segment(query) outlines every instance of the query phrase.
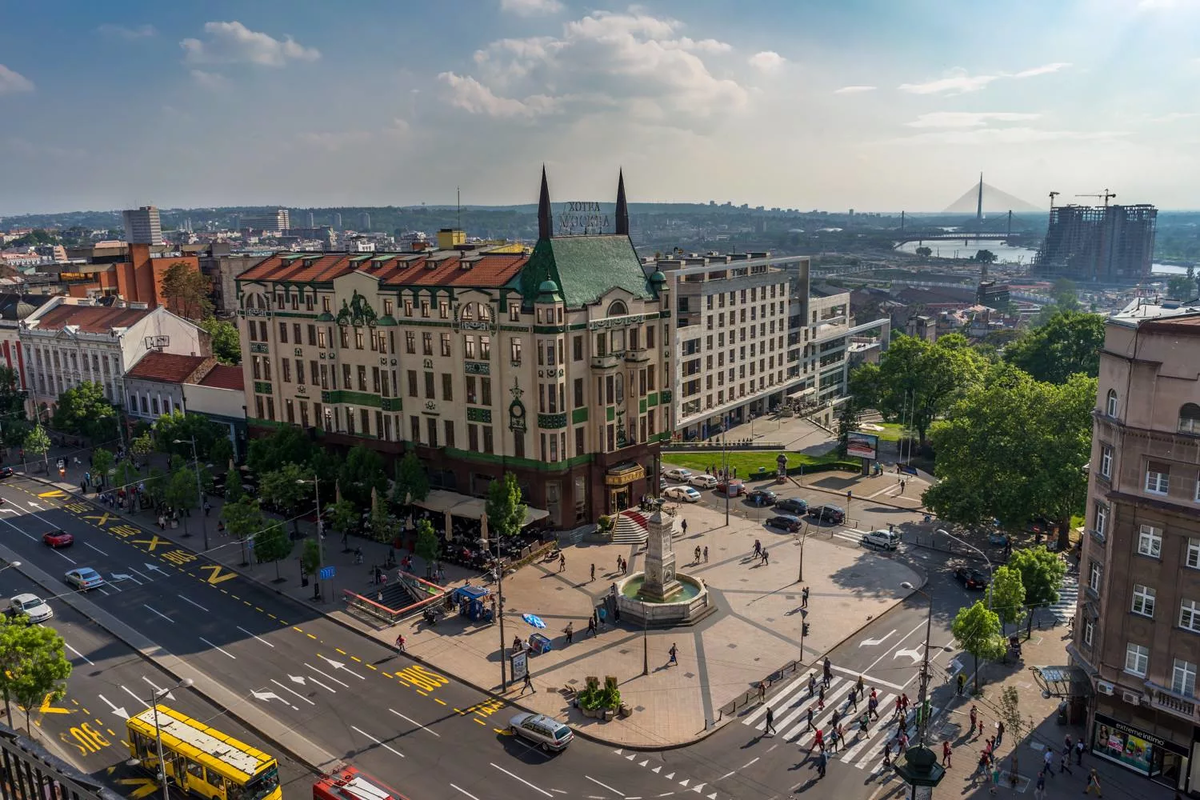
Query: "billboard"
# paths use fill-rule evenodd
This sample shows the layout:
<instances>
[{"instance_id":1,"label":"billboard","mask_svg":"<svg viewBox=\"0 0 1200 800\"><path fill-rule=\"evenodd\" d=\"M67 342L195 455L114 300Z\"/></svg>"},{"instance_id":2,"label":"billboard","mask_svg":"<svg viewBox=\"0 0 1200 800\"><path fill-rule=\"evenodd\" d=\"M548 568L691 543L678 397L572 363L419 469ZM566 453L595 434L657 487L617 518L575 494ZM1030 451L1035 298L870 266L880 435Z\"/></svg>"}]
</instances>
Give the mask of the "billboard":
<instances>
[{"instance_id":1,"label":"billboard","mask_svg":"<svg viewBox=\"0 0 1200 800\"><path fill-rule=\"evenodd\" d=\"M848 434L847 455L851 457L859 457L873 460L877 458L877 449L879 437L875 435L858 432L852 432Z\"/></svg>"}]
</instances>

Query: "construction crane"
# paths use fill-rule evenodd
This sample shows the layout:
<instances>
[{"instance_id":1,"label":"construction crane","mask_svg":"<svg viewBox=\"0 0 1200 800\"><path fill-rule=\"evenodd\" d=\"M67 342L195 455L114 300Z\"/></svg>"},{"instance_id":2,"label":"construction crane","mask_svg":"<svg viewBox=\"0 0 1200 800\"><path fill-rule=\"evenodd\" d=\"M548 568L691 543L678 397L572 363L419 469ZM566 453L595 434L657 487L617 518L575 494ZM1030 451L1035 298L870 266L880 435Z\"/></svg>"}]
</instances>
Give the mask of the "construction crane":
<instances>
[{"instance_id":1,"label":"construction crane","mask_svg":"<svg viewBox=\"0 0 1200 800\"><path fill-rule=\"evenodd\" d=\"M1102 194L1098 193L1092 194L1084 194L1074 195L1077 197L1090 197L1103 198L1104 202L1104 207L1107 209L1110 199L1115 198L1117 195L1111 192L1106 188Z\"/></svg>"},{"instance_id":2,"label":"construction crane","mask_svg":"<svg viewBox=\"0 0 1200 800\"><path fill-rule=\"evenodd\" d=\"M1054 205L1055 198L1061 193L1056 191L1050 191L1049 194L1050 204L1050 208L1053 209Z\"/></svg>"}]
</instances>

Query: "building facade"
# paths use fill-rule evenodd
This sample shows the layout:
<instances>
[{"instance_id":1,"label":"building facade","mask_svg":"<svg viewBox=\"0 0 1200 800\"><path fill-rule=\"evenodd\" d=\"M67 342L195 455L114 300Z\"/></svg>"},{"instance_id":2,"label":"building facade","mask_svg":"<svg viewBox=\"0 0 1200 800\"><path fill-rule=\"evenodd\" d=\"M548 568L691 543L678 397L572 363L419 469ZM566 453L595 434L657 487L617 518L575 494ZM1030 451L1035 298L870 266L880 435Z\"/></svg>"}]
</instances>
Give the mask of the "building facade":
<instances>
[{"instance_id":1,"label":"building facade","mask_svg":"<svg viewBox=\"0 0 1200 800\"><path fill-rule=\"evenodd\" d=\"M548 512L550 526L567 530L636 503L651 490L660 442L670 431L669 352L675 331L664 277L644 270L629 240L622 179L615 234L554 237L548 186L543 172L539 212L539 240L531 252L492 252L467 248L391 254L279 253L238 276L237 287L250 434L284 423L302 426L328 445L366 445L393 456L412 448L426 463L434 486L479 497L506 472L515 473L530 505Z\"/></svg>"},{"instance_id":2,"label":"building facade","mask_svg":"<svg viewBox=\"0 0 1200 800\"><path fill-rule=\"evenodd\" d=\"M1101 361L1088 489L1086 528L1080 565L1080 597L1069 655L1090 677L1095 693L1089 719L1091 752L1194 796L1200 795L1200 706L1196 696L1196 679L1200 664L1200 379L1200 310L1135 303L1108 320Z\"/></svg>"},{"instance_id":3,"label":"building facade","mask_svg":"<svg viewBox=\"0 0 1200 800\"><path fill-rule=\"evenodd\" d=\"M1151 274L1157 211L1153 205L1106 205L1102 207L1071 205L1051 208L1047 235L1032 262L1033 273L1053 278L1064 277L1080 280L1113 283L1131 283L1147 279Z\"/></svg>"},{"instance_id":4,"label":"building facade","mask_svg":"<svg viewBox=\"0 0 1200 800\"><path fill-rule=\"evenodd\" d=\"M240 225L242 229L251 229L271 233L282 233L290 228L290 212L286 209L277 209L277 210L259 215L248 215L241 218Z\"/></svg>"},{"instance_id":5,"label":"building facade","mask_svg":"<svg viewBox=\"0 0 1200 800\"><path fill-rule=\"evenodd\" d=\"M225 427L237 458L245 452L246 413L242 371L240 367L220 365L210 356L149 352L125 374L125 390L130 421L140 420L152 424L162 415L176 413L199 414Z\"/></svg>"},{"instance_id":6,"label":"building facade","mask_svg":"<svg viewBox=\"0 0 1200 800\"><path fill-rule=\"evenodd\" d=\"M126 210L122 211L125 231L125 242L130 243L153 245L163 245L163 240L159 210L153 206L144 206L137 209Z\"/></svg>"}]
</instances>

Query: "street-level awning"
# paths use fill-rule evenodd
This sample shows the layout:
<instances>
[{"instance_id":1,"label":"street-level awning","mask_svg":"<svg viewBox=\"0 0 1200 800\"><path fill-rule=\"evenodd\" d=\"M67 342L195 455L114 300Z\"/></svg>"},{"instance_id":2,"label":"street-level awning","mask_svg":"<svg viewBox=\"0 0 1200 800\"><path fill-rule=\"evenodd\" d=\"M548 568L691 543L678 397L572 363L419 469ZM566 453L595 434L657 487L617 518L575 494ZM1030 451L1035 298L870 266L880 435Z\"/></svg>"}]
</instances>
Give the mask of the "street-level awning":
<instances>
[{"instance_id":1,"label":"street-level awning","mask_svg":"<svg viewBox=\"0 0 1200 800\"><path fill-rule=\"evenodd\" d=\"M1029 667L1035 681L1045 695L1067 699L1088 697L1092 695L1093 691L1091 682L1086 672L1080 667L1072 665L1058 666Z\"/></svg>"},{"instance_id":2,"label":"street-level awning","mask_svg":"<svg viewBox=\"0 0 1200 800\"><path fill-rule=\"evenodd\" d=\"M469 497L452 491L432 489L423 500L413 501L413 505L432 511L444 514Z\"/></svg>"},{"instance_id":3,"label":"street-level awning","mask_svg":"<svg viewBox=\"0 0 1200 800\"><path fill-rule=\"evenodd\" d=\"M814 394L816 390L815 386L799 390L788 395L787 400L796 400Z\"/></svg>"}]
</instances>

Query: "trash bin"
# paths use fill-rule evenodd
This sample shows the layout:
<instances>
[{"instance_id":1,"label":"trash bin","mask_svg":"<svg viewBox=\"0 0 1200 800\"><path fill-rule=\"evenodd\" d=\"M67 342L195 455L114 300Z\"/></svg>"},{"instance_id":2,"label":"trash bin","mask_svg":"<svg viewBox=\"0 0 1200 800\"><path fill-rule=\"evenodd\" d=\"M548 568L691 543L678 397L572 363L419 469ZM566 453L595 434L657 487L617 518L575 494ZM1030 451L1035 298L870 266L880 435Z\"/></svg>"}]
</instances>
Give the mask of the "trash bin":
<instances>
[{"instance_id":1,"label":"trash bin","mask_svg":"<svg viewBox=\"0 0 1200 800\"><path fill-rule=\"evenodd\" d=\"M1064 725L1068 724L1068 709L1069 705L1067 701L1063 699L1058 706L1056 720L1058 725Z\"/></svg>"}]
</instances>

